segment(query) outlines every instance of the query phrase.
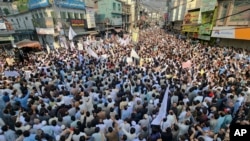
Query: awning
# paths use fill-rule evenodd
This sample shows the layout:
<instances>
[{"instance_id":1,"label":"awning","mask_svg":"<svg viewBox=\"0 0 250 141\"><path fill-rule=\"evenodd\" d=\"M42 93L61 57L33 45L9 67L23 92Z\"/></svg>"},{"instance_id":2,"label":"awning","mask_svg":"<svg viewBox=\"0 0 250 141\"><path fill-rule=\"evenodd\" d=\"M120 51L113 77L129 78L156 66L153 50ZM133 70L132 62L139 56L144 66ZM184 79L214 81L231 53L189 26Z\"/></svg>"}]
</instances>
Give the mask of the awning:
<instances>
[{"instance_id":1,"label":"awning","mask_svg":"<svg viewBox=\"0 0 250 141\"><path fill-rule=\"evenodd\" d=\"M0 37L0 41L10 41L15 39L11 36L6 36L8 37Z\"/></svg>"},{"instance_id":2,"label":"awning","mask_svg":"<svg viewBox=\"0 0 250 141\"><path fill-rule=\"evenodd\" d=\"M79 32L78 31L77 36L82 35L95 35L99 33L96 31L86 31L84 32Z\"/></svg>"},{"instance_id":3,"label":"awning","mask_svg":"<svg viewBox=\"0 0 250 141\"><path fill-rule=\"evenodd\" d=\"M111 27L109 28L105 28L105 30L111 30L115 28Z\"/></svg>"},{"instance_id":4,"label":"awning","mask_svg":"<svg viewBox=\"0 0 250 141\"><path fill-rule=\"evenodd\" d=\"M22 41L16 43L16 45L18 48L22 48L26 47L31 48L39 48L40 49L41 48L41 44L37 41L33 41L25 39L26 40L22 40Z\"/></svg>"},{"instance_id":5,"label":"awning","mask_svg":"<svg viewBox=\"0 0 250 141\"><path fill-rule=\"evenodd\" d=\"M118 34L120 32L124 29L121 28L118 28L114 29Z\"/></svg>"}]
</instances>

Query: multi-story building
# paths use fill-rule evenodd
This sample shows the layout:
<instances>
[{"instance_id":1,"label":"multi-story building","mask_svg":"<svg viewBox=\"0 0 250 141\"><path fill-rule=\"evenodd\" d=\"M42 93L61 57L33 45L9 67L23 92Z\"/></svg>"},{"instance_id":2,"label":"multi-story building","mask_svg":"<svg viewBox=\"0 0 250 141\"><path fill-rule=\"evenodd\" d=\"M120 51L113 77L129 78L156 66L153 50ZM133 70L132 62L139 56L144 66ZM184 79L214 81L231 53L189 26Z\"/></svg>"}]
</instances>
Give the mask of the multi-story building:
<instances>
[{"instance_id":1,"label":"multi-story building","mask_svg":"<svg viewBox=\"0 0 250 141\"><path fill-rule=\"evenodd\" d=\"M110 27L114 27L120 29L118 28L122 28L122 2L117 0L101 0L99 1L98 2L97 20L96 22L101 30L102 31L106 29L107 30L111 29L110 28Z\"/></svg>"},{"instance_id":2,"label":"multi-story building","mask_svg":"<svg viewBox=\"0 0 250 141\"><path fill-rule=\"evenodd\" d=\"M250 0L218 0L218 16L216 22L216 26L213 28L211 37L219 44L224 46L245 47L249 47L250 41Z\"/></svg>"},{"instance_id":3,"label":"multi-story building","mask_svg":"<svg viewBox=\"0 0 250 141\"><path fill-rule=\"evenodd\" d=\"M121 0L122 4L122 16L123 30L128 31L129 31L131 23L131 11L130 13L131 9L131 5L129 4L129 0Z\"/></svg>"},{"instance_id":4,"label":"multi-story building","mask_svg":"<svg viewBox=\"0 0 250 141\"><path fill-rule=\"evenodd\" d=\"M13 15L12 14L16 13L16 11L13 6L12 3L8 2L4 2L2 1L4 0L0 1L0 48L3 49L8 49L12 47L14 43L14 39L12 35L15 33L13 26L8 18L5 18L9 15Z\"/></svg>"},{"instance_id":5,"label":"multi-story building","mask_svg":"<svg viewBox=\"0 0 250 141\"><path fill-rule=\"evenodd\" d=\"M8 22L13 26L13 33L9 30L4 30L9 33L0 32L2 34L7 35L9 34L14 36L16 41L24 39L32 39L36 38L33 36L34 32L37 36L40 43L44 45L49 44L52 48L55 40L59 39L64 38L68 36L69 27L71 26L75 32L79 35L92 34L97 34L96 30L95 17L95 5L93 0L53 0L55 1L47 0L21 0L1 5L0 13L2 10L2 15L7 17ZM12 38L7 37L11 40ZM6 10L8 7L8 11ZM6 19L5 24L6 26Z\"/></svg>"},{"instance_id":6,"label":"multi-story building","mask_svg":"<svg viewBox=\"0 0 250 141\"><path fill-rule=\"evenodd\" d=\"M167 21L168 19L169 26L171 30L177 33L180 33L182 29L183 22L184 16L186 12L186 8L188 3L193 1L191 0L171 0L168 4L169 8L168 6L168 16Z\"/></svg>"},{"instance_id":7,"label":"multi-story building","mask_svg":"<svg viewBox=\"0 0 250 141\"><path fill-rule=\"evenodd\" d=\"M26 11L26 12L21 13L17 14L12 14L14 15L7 16L8 21L10 21L12 25L13 30L13 34L12 35L14 38L15 42L17 42L26 39L32 40L36 39L36 34L35 29L32 18L32 14L31 13Z\"/></svg>"},{"instance_id":8,"label":"multi-story building","mask_svg":"<svg viewBox=\"0 0 250 141\"><path fill-rule=\"evenodd\" d=\"M190 38L198 38L199 30L199 26L201 23L201 0L191 0L186 2L186 12L183 19L182 30L183 33Z\"/></svg>"}]
</instances>

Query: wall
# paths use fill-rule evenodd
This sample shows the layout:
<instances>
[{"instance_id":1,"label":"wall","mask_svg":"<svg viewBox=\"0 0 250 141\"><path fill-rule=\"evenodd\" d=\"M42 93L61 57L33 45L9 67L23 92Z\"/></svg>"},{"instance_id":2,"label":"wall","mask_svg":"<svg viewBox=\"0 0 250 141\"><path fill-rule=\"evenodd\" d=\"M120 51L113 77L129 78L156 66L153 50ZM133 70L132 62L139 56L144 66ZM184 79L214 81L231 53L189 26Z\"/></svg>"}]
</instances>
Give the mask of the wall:
<instances>
[{"instance_id":1,"label":"wall","mask_svg":"<svg viewBox=\"0 0 250 141\"><path fill-rule=\"evenodd\" d=\"M94 5L95 5L93 0L84 0L85 6L88 7L92 7L93 9Z\"/></svg>"},{"instance_id":2,"label":"wall","mask_svg":"<svg viewBox=\"0 0 250 141\"><path fill-rule=\"evenodd\" d=\"M12 24L14 29L17 30L28 30L26 29L34 30L33 22L32 21L32 17L31 13L27 13L29 12L25 13L9 16L7 17L8 21L10 21Z\"/></svg>"},{"instance_id":3,"label":"wall","mask_svg":"<svg viewBox=\"0 0 250 141\"><path fill-rule=\"evenodd\" d=\"M9 15L15 14L18 13L16 6L11 3L7 2L0 2L0 6L2 14L5 15L6 15L4 11L4 9L8 9L9 13Z\"/></svg>"},{"instance_id":4,"label":"wall","mask_svg":"<svg viewBox=\"0 0 250 141\"><path fill-rule=\"evenodd\" d=\"M171 5L170 10L170 21L182 21L186 12L187 3L191 0L172 0L170 4L171 4L170 7Z\"/></svg>"},{"instance_id":5,"label":"wall","mask_svg":"<svg viewBox=\"0 0 250 141\"><path fill-rule=\"evenodd\" d=\"M244 48L250 50L249 46L250 44L250 40L244 40L230 39L221 38L219 44L219 45L224 46L230 47L232 46L236 48Z\"/></svg>"}]
</instances>

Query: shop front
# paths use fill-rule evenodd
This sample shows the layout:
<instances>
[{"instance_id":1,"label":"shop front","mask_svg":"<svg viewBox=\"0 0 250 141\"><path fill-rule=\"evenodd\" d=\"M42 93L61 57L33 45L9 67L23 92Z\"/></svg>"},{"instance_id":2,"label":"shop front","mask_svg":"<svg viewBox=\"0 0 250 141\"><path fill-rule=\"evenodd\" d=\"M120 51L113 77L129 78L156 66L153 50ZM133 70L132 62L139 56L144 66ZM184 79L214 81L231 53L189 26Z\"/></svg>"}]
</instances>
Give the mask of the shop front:
<instances>
[{"instance_id":1,"label":"shop front","mask_svg":"<svg viewBox=\"0 0 250 141\"><path fill-rule=\"evenodd\" d=\"M198 10L191 10L186 13L184 17L182 29L182 33L185 34L186 37L190 38L197 39L199 34L198 35L199 31L199 17L200 11Z\"/></svg>"},{"instance_id":2,"label":"shop front","mask_svg":"<svg viewBox=\"0 0 250 141\"><path fill-rule=\"evenodd\" d=\"M218 44L222 46L230 46L244 48L248 48L250 43L250 27L244 27L226 26L222 26L220 27L214 27L212 33L211 37L216 39L217 43Z\"/></svg>"},{"instance_id":3,"label":"shop front","mask_svg":"<svg viewBox=\"0 0 250 141\"><path fill-rule=\"evenodd\" d=\"M198 38L199 26L189 25L183 25L182 30L182 34L183 34L188 38L193 38L197 39Z\"/></svg>"}]
</instances>

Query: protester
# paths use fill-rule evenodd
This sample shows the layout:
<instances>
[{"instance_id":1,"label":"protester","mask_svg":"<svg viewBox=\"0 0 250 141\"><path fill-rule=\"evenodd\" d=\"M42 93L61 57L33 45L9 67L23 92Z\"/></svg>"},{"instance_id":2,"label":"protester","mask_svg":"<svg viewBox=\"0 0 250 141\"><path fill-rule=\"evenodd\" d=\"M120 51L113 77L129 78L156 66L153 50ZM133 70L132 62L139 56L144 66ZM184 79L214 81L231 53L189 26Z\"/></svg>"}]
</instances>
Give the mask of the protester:
<instances>
[{"instance_id":1,"label":"protester","mask_svg":"<svg viewBox=\"0 0 250 141\"><path fill-rule=\"evenodd\" d=\"M136 44L126 34L123 39L115 35L108 39L97 40L90 38L86 41L80 41L75 48L55 52L51 50L43 54L29 54L29 61L21 65L8 61L0 68L4 71L15 70L18 75L9 76L1 75L0 80L0 113L1 125L0 137L2 141L29 140L53 140L57 141L66 140L83 141L87 140L102 141L110 140L117 141L159 141L159 139L170 141L199 140L199 141L228 140L229 124L238 124L249 125L250 116L249 99L250 95L249 82L249 54L248 50L222 47L205 46L200 44L191 45L189 40L185 41L177 39L172 34L167 34L158 27L151 27L140 31L139 40Z\"/></svg>"}]
</instances>

